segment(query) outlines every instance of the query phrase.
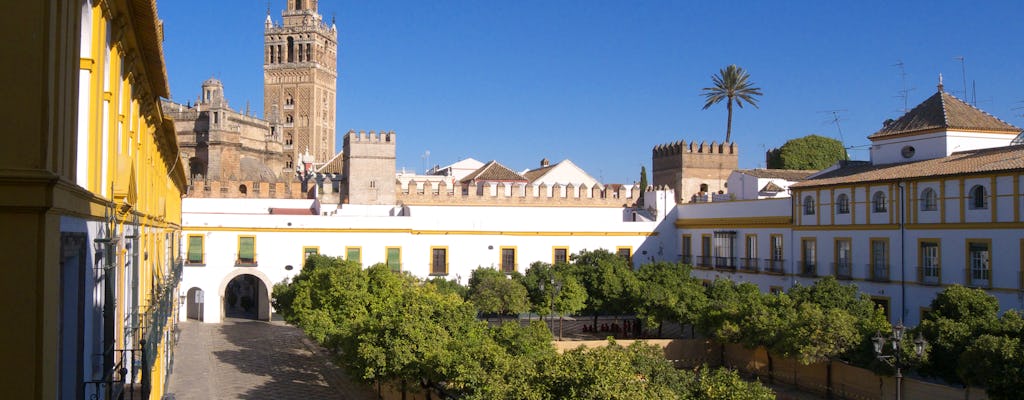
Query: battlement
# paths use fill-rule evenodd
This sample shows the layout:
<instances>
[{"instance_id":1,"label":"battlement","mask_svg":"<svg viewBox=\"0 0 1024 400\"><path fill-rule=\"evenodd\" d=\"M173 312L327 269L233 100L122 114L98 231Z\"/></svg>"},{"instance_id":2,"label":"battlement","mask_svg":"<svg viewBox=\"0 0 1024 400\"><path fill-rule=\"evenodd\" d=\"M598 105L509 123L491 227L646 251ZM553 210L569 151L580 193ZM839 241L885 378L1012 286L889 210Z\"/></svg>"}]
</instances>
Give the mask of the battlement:
<instances>
[{"instance_id":1,"label":"battlement","mask_svg":"<svg viewBox=\"0 0 1024 400\"><path fill-rule=\"evenodd\" d=\"M194 198L250 198L273 199L303 199L308 198L310 190L315 186L319 196L323 202L325 196L336 198L342 178L341 174L323 173L312 174L307 183L307 192L303 192L301 182L296 178L282 181L228 180L213 180L204 182L198 181L191 185L187 197Z\"/></svg>"},{"instance_id":2,"label":"battlement","mask_svg":"<svg viewBox=\"0 0 1024 400\"><path fill-rule=\"evenodd\" d=\"M359 131L349 130L344 137L344 142L346 149L349 143L355 142L362 143L386 143L394 145L396 142L397 137L394 131L383 131L376 132L371 130L367 133L366 131Z\"/></svg>"},{"instance_id":3,"label":"battlement","mask_svg":"<svg viewBox=\"0 0 1024 400\"><path fill-rule=\"evenodd\" d=\"M482 183L475 185L457 183L451 187L444 181L436 182L411 180L396 183L397 200L403 204L418 205L462 205L529 206L630 207L635 205L640 196L640 188L636 185L613 185L588 187L584 185L576 186L572 184L565 185L557 184L550 186L545 184L535 185L523 183Z\"/></svg>"},{"instance_id":4,"label":"battlement","mask_svg":"<svg viewBox=\"0 0 1024 400\"><path fill-rule=\"evenodd\" d=\"M712 141L710 145L703 141L698 144L695 141L688 144L684 141L677 141L677 142L658 145L652 149L652 157L661 157L688 154L737 154L738 148L735 142L726 144L725 142L719 143Z\"/></svg>"}]
</instances>

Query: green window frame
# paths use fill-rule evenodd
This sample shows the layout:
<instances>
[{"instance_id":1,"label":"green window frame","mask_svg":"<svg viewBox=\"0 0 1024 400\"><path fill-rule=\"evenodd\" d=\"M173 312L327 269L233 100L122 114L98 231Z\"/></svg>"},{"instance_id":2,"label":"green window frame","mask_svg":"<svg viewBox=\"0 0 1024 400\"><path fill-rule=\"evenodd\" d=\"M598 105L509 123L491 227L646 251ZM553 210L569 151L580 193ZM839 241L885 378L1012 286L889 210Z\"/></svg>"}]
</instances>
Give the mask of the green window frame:
<instances>
[{"instance_id":1,"label":"green window frame","mask_svg":"<svg viewBox=\"0 0 1024 400\"><path fill-rule=\"evenodd\" d=\"M186 263L193 265L200 265L204 264L204 235L188 235L188 246Z\"/></svg>"},{"instance_id":2,"label":"green window frame","mask_svg":"<svg viewBox=\"0 0 1024 400\"><path fill-rule=\"evenodd\" d=\"M255 241L255 236L240 236L238 240L238 264L256 264Z\"/></svg>"},{"instance_id":3,"label":"green window frame","mask_svg":"<svg viewBox=\"0 0 1024 400\"><path fill-rule=\"evenodd\" d=\"M392 272L401 272L401 247L386 247L386 263L389 268Z\"/></svg>"},{"instance_id":4,"label":"green window frame","mask_svg":"<svg viewBox=\"0 0 1024 400\"><path fill-rule=\"evenodd\" d=\"M346 247L346 260L351 260L361 264L361 247Z\"/></svg>"}]
</instances>

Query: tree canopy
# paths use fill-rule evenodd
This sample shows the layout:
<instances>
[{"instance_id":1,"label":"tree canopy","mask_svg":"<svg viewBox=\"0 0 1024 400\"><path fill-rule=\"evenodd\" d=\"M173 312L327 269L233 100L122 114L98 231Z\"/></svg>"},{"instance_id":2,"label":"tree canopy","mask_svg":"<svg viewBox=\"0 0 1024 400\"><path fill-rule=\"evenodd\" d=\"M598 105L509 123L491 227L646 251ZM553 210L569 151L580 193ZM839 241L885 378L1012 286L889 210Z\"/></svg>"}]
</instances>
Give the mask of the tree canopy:
<instances>
[{"instance_id":1,"label":"tree canopy","mask_svg":"<svg viewBox=\"0 0 1024 400\"><path fill-rule=\"evenodd\" d=\"M706 102L702 109L707 109L716 104L725 100L727 104L728 115L727 120L727 129L725 143L731 142L731 131L733 108L734 103L742 109L744 102L757 108L758 97L763 95L760 88L756 87L750 79L749 73L742 68L732 64L720 70L718 74L712 76L713 86L702 89Z\"/></svg>"},{"instance_id":2,"label":"tree canopy","mask_svg":"<svg viewBox=\"0 0 1024 400\"><path fill-rule=\"evenodd\" d=\"M846 153L842 143L835 139L812 134L804 137L789 140L782 147L769 151L767 158L767 167L773 169L814 170L824 169L834 164L838 161L846 159Z\"/></svg>"}]
</instances>

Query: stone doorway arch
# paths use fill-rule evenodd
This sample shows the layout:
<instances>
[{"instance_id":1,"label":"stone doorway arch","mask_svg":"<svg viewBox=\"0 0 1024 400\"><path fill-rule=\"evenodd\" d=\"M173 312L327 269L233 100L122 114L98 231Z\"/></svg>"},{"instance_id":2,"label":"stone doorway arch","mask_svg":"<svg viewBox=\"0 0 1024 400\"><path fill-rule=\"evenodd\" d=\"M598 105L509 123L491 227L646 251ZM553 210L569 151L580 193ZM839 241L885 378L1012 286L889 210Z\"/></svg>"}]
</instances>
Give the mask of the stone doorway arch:
<instances>
[{"instance_id":1,"label":"stone doorway arch","mask_svg":"<svg viewBox=\"0 0 1024 400\"><path fill-rule=\"evenodd\" d=\"M186 310L187 319L192 319L200 321L204 321L204 312L205 294L203 290L197 287L192 287L187 291Z\"/></svg>"},{"instance_id":2,"label":"stone doorway arch","mask_svg":"<svg viewBox=\"0 0 1024 400\"><path fill-rule=\"evenodd\" d=\"M246 269L236 269L224 277L219 288L220 299L219 304L221 319L225 317L254 319L258 320L269 321L271 316L270 293L269 277L257 270L245 268Z\"/></svg>"}]
</instances>

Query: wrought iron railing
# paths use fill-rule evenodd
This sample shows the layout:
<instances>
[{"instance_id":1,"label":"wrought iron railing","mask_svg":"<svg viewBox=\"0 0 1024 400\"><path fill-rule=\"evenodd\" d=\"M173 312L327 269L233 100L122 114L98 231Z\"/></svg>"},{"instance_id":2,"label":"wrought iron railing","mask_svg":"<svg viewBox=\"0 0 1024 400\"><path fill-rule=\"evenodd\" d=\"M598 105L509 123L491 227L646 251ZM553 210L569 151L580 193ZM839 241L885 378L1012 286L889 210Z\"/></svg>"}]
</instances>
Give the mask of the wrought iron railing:
<instances>
[{"instance_id":1,"label":"wrought iron railing","mask_svg":"<svg viewBox=\"0 0 1024 400\"><path fill-rule=\"evenodd\" d=\"M735 270L736 268L736 257L714 257L714 265L716 269Z\"/></svg>"},{"instance_id":2,"label":"wrought iron railing","mask_svg":"<svg viewBox=\"0 0 1024 400\"><path fill-rule=\"evenodd\" d=\"M918 275L920 279L921 284L926 285L941 285L941 270L940 266L936 265L931 266L918 266Z\"/></svg>"},{"instance_id":3,"label":"wrought iron railing","mask_svg":"<svg viewBox=\"0 0 1024 400\"><path fill-rule=\"evenodd\" d=\"M92 400L125 400L148 399L148 387L144 388L143 382L149 383L149 371L143 367L148 359L145 348L135 348L133 349L112 349L113 367L105 372L101 379L84 382L83 389L85 398ZM144 339L141 344L145 345Z\"/></svg>"},{"instance_id":4,"label":"wrought iron railing","mask_svg":"<svg viewBox=\"0 0 1024 400\"><path fill-rule=\"evenodd\" d=\"M866 276L868 281L882 282L886 282L890 281L890 269L888 264L867 264L867 272Z\"/></svg>"},{"instance_id":5,"label":"wrought iron railing","mask_svg":"<svg viewBox=\"0 0 1024 400\"><path fill-rule=\"evenodd\" d=\"M739 269L745 272L757 273L759 269L759 259L755 258L740 258Z\"/></svg>"},{"instance_id":6,"label":"wrought iron railing","mask_svg":"<svg viewBox=\"0 0 1024 400\"><path fill-rule=\"evenodd\" d=\"M683 254L685 255L681 255L681 263L689 265L692 265L693 256L689 254Z\"/></svg>"},{"instance_id":7,"label":"wrought iron railing","mask_svg":"<svg viewBox=\"0 0 1024 400\"><path fill-rule=\"evenodd\" d=\"M713 256L694 256L695 260L694 267L706 269L709 269L713 267Z\"/></svg>"},{"instance_id":8,"label":"wrought iron railing","mask_svg":"<svg viewBox=\"0 0 1024 400\"><path fill-rule=\"evenodd\" d=\"M781 259L765 259L765 265L762 271L767 273L780 274L784 274L785 260Z\"/></svg>"},{"instance_id":9,"label":"wrought iron railing","mask_svg":"<svg viewBox=\"0 0 1024 400\"><path fill-rule=\"evenodd\" d=\"M842 261L833 263L833 268L836 279L844 280L848 280L852 279L852 263L848 261Z\"/></svg>"},{"instance_id":10,"label":"wrought iron railing","mask_svg":"<svg viewBox=\"0 0 1024 400\"><path fill-rule=\"evenodd\" d=\"M810 261L800 261L799 266L800 267L798 272L800 276L809 277L817 277L818 274L817 269L817 263Z\"/></svg>"}]
</instances>

